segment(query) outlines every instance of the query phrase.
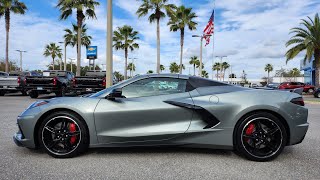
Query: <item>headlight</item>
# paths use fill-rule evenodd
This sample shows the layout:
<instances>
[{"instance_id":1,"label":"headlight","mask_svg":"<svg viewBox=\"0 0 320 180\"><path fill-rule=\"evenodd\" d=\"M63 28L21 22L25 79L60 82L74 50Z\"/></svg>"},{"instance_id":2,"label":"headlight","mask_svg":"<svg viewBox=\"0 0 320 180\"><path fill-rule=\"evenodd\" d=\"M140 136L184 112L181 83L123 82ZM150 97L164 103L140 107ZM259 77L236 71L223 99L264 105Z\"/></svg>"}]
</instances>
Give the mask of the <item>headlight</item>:
<instances>
[{"instance_id":1,"label":"headlight","mask_svg":"<svg viewBox=\"0 0 320 180\"><path fill-rule=\"evenodd\" d=\"M29 109L41 106L49 103L49 101L44 101L46 100L42 101L38 101L29 106L29 108L27 109Z\"/></svg>"}]
</instances>

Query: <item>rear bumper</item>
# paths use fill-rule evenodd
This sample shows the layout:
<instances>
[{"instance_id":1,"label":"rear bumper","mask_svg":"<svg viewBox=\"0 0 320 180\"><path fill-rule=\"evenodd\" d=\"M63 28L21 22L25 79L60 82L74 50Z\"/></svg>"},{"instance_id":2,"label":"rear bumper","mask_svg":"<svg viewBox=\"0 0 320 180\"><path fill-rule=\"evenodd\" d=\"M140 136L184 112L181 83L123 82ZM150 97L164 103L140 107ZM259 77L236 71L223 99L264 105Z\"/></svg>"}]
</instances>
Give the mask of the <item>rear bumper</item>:
<instances>
[{"instance_id":1,"label":"rear bumper","mask_svg":"<svg viewBox=\"0 0 320 180\"><path fill-rule=\"evenodd\" d=\"M291 130L295 133L291 134L290 142L289 145L293 145L301 143L304 139L308 130L309 124L310 123L306 123L298 125Z\"/></svg>"},{"instance_id":2,"label":"rear bumper","mask_svg":"<svg viewBox=\"0 0 320 180\"><path fill-rule=\"evenodd\" d=\"M28 91L32 91L43 92L57 92L61 89L58 87L45 87L41 86L43 87L40 86L36 87L38 86L32 87L34 86L30 87L31 86L24 88Z\"/></svg>"}]
</instances>

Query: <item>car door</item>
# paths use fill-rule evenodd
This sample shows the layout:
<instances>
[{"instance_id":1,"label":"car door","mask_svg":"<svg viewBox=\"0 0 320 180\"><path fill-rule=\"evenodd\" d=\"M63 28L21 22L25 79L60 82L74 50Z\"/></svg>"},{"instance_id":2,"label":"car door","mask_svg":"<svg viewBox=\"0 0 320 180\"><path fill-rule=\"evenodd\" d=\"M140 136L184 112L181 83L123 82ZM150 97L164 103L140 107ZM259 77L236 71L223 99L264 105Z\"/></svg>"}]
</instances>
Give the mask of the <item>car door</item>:
<instances>
[{"instance_id":1,"label":"car door","mask_svg":"<svg viewBox=\"0 0 320 180\"><path fill-rule=\"evenodd\" d=\"M114 100L102 99L98 104L95 111L95 122L98 139L100 143L130 142L155 141L170 139L183 134L188 128L191 122L193 112L189 109L172 105L165 102L164 101L175 99L179 99L192 102L190 95L186 90L186 80L182 79L168 77L166 78L156 78L152 77L138 80L122 88L122 95L127 98L119 98Z\"/></svg>"}]
</instances>

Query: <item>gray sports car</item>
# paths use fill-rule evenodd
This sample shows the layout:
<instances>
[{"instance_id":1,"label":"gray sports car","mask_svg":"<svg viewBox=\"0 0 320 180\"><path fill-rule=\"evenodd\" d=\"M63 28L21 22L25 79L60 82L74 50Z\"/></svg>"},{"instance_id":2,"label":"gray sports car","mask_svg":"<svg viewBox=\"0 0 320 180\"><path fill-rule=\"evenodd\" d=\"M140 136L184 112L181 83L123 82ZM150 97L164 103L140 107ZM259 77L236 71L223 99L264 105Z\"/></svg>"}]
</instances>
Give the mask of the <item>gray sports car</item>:
<instances>
[{"instance_id":1,"label":"gray sports car","mask_svg":"<svg viewBox=\"0 0 320 180\"><path fill-rule=\"evenodd\" d=\"M67 97L35 102L17 118L19 130L14 136L14 140L17 145L32 148L42 147L49 155L59 158L73 157L84 152L90 147L118 147L141 146L166 146L173 145L187 147L233 149L246 158L257 161L267 161L273 159L279 155L285 146L298 144L304 139L309 125L307 121L308 111L304 106L304 102L301 96L295 93L276 90L261 90L244 88L202 78L182 75L142 75L120 83L97 93L83 97Z\"/></svg>"}]
</instances>

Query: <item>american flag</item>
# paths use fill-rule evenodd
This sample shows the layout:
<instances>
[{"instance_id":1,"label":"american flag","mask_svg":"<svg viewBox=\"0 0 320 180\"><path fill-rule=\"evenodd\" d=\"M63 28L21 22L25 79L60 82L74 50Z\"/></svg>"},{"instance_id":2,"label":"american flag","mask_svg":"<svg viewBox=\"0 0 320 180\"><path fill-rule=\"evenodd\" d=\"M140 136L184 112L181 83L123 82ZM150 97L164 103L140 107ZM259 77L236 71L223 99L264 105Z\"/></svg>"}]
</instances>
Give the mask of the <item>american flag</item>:
<instances>
[{"instance_id":1,"label":"american flag","mask_svg":"<svg viewBox=\"0 0 320 180\"><path fill-rule=\"evenodd\" d=\"M206 45L204 46L207 46L210 42L210 36L205 36L208 35L213 35L214 33L214 9L212 13L212 14L206 27L203 32L204 34L204 38L206 41Z\"/></svg>"}]
</instances>

